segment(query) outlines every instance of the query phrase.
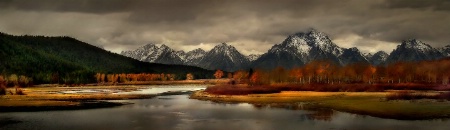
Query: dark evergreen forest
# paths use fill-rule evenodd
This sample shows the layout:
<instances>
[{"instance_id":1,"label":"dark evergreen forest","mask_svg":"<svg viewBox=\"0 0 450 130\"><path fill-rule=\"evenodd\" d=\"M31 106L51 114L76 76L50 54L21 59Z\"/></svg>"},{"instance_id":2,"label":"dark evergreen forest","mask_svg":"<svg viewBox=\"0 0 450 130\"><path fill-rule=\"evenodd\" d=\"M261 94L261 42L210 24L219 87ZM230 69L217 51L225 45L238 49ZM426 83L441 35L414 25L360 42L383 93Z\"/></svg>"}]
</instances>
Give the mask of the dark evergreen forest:
<instances>
[{"instance_id":1,"label":"dark evergreen forest","mask_svg":"<svg viewBox=\"0 0 450 130\"><path fill-rule=\"evenodd\" d=\"M168 65L143 62L116 54L78 40L67 36L56 37L38 36L15 36L3 33L0 33L0 73L3 77L7 77L12 74L19 75L23 75L31 78L34 84L55 83L73 84L90 83L96 82L95 73L112 73L116 74L123 73L150 73L161 74L159 73L175 74L177 79L186 79L186 74L190 73L194 75L196 79L205 78L212 78L214 72L197 67L178 65Z\"/></svg>"}]
</instances>

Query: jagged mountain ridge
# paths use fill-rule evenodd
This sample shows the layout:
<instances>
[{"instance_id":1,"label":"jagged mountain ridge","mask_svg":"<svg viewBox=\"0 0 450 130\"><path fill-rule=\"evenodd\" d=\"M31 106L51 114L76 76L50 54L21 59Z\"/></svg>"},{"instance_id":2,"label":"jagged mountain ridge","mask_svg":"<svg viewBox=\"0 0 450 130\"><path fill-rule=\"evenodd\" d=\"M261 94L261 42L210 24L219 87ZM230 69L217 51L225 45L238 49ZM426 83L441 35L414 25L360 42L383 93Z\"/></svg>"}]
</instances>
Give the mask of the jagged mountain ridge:
<instances>
[{"instance_id":1,"label":"jagged mountain ridge","mask_svg":"<svg viewBox=\"0 0 450 130\"><path fill-rule=\"evenodd\" d=\"M356 47L354 47L352 48L344 49L344 52L339 57L339 58L341 65L346 65L352 63L369 63L369 61Z\"/></svg>"},{"instance_id":2,"label":"jagged mountain ridge","mask_svg":"<svg viewBox=\"0 0 450 130\"><path fill-rule=\"evenodd\" d=\"M221 43L205 54L197 65L198 66L207 69L221 69L227 71L235 71L241 69L246 69L250 63L246 56L243 55L239 52L238 52L236 48L232 46L225 43Z\"/></svg>"},{"instance_id":3,"label":"jagged mountain ridge","mask_svg":"<svg viewBox=\"0 0 450 130\"><path fill-rule=\"evenodd\" d=\"M446 45L448 46L445 46L441 48L439 48L439 50L444 56L449 57L450 57L450 45Z\"/></svg>"},{"instance_id":4,"label":"jagged mountain ridge","mask_svg":"<svg viewBox=\"0 0 450 130\"><path fill-rule=\"evenodd\" d=\"M186 53L184 60L185 64L189 65L193 65L196 66L202 59L207 52L200 48L193 50Z\"/></svg>"},{"instance_id":5,"label":"jagged mountain ridge","mask_svg":"<svg viewBox=\"0 0 450 130\"><path fill-rule=\"evenodd\" d=\"M327 60L333 62L337 64L344 65L351 63L358 62L368 62L364 55L356 48L345 49L338 46L330 40L330 39L325 33L319 32L315 30L309 30L311 31L297 33L289 36L280 44L274 45L268 52L264 54L258 59L253 62L252 67L269 69L274 68L280 66L286 68L291 68L301 66L314 60Z\"/></svg>"},{"instance_id":6,"label":"jagged mountain ridge","mask_svg":"<svg viewBox=\"0 0 450 130\"><path fill-rule=\"evenodd\" d=\"M369 62L373 65L379 65L383 64L386 60L388 57L390 55L383 51L378 51L378 52L369 57L368 58Z\"/></svg>"},{"instance_id":7,"label":"jagged mountain ridge","mask_svg":"<svg viewBox=\"0 0 450 130\"><path fill-rule=\"evenodd\" d=\"M248 68L250 61L247 56L242 55L236 48L232 46L225 43L221 43L208 52L204 50L199 48L188 52L180 51L175 51L164 44L159 47L155 44L151 43L138 48L137 50L123 51L120 53L125 56L130 57L142 61L154 63L171 64L178 64L196 66L212 70L219 69L227 71L234 71L238 70L242 68Z\"/></svg>"},{"instance_id":8,"label":"jagged mountain ridge","mask_svg":"<svg viewBox=\"0 0 450 130\"><path fill-rule=\"evenodd\" d=\"M145 45L135 50L131 51L122 51L121 54L122 55L136 59L141 61L153 63L170 64L183 64L183 61L177 54L174 50L164 44L159 47L155 44L152 43Z\"/></svg>"},{"instance_id":9,"label":"jagged mountain ridge","mask_svg":"<svg viewBox=\"0 0 450 130\"><path fill-rule=\"evenodd\" d=\"M416 39L407 39L409 40L405 40L399 45L398 45L396 49L391 52L389 56L386 60L386 63L392 63L402 61L417 61L430 60L434 60L439 59L445 57L438 49L434 48L427 44L423 42Z\"/></svg>"},{"instance_id":10,"label":"jagged mountain ridge","mask_svg":"<svg viewBox=\"0 0 450 130\"><path fill-rule=\"evenodd\" d=\"M261 55L255 54L249 54L251 55L247 56L247 59L251 62L257 60L260 56L261 58Z\"/></svg>"},{"instance_id":11,"label":"jagged mountain ridge","mask_svg":"<svg viewBox=\"0 0 450 130\"><path fill-rule=\"evenodd\" d=\"M224 43L218 45L210 51L205 51L199 48L186 53L183 51L173 51L172 49L168 49L171 54L165 54L171 57L164 60L166 64L172 59L179 59L182 61L169 62L173 64L181 64L201 67L208 69L220 69L228 71L233 71L241 69L254 68L260 68L271 69L280 66L286 68L291 68L303 65L315 60L327 60L335 63L339 65L345 65L355 63L368 63L374 65L383 65L394 62L403 61L414 61L438 59L450 55L450 45L437 49L433 48L429 45L417 40L409 40L403 41L390 55L383 51L380 51L374 54L367 54L360 52L358 48L354 47L350 48L344 48L340 47L331 41L331 40L325 33L314 30L296 33L288 36L283 42L275 45L265 53L260 55L254 55L244 56L233 47ZM133 53L126 51L126 53L122 52L124 54L131 53L131 54L140 53L149 55L148 58L128 56L137 59L151 59L147 62L156 62L159 58L155 58L150 55L145 50L136 49ZM140 48L159 50L159 48L151 46L149 48L147 45ZM154 53L164 57L163 53Z\"/></svg>"}]
</instances>

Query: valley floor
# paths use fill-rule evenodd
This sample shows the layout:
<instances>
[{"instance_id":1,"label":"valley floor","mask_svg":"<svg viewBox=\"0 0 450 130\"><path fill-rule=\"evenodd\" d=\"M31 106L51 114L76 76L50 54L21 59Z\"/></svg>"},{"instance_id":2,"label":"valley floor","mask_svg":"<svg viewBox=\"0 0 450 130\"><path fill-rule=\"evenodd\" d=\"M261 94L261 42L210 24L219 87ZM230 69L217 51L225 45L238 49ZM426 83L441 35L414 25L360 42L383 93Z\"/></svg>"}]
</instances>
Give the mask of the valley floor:
<instances>
[{"instance_id":1,"label":"valley floor","mask_svg":"<svg viewBox=\"0 0 450 130\"><path fill-rule=\"evenodd\" d=\"M106 100L116 100L139 99L151 98L160 95L165 95L178 94L181 92L166 92L158 94L131 94L127 92L136 91L140 89L148 89L150 84L155 86L164 85L203 85L222 84L229 81L225 79L198 79L196 80L161 81L144 81L114 84L107 83L95 84L89 84L81 86L72 86L53 84L44 84L26 88L21 88L21 89L25 95L12 95L16 92L14 88L7 88L7 95L0 95L0 112L19 111L31 111L54 110L84 109L89 108L95 108L117 106L123 105L127 103L110 102Z\"/></svg>"}]
</instances>

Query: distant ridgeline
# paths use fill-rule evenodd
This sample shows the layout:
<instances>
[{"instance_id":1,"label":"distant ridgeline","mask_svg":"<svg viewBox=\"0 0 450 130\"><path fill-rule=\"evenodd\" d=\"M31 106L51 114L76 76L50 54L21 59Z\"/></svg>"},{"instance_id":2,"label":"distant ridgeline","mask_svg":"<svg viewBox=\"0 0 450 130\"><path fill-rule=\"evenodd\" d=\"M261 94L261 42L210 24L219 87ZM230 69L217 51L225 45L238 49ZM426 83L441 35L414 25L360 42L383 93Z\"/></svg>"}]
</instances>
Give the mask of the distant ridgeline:
<instances>
[{"instance_id":1,"label":"distant ridgeline","mask_svg":"<svg viewBox=\"0 0 450 130\"><path fill-rule=\"evenodd\" d=\"M91 83L96 82L96 73L112 73L116 74L125 73L150 73L159 74L163 73L170 74L174 74L176 79L186 79L186 75L189 73L193 74L195 78L213 78L213 71L208 70L196 67L181 65L169 65L143 62L104 50L73 38L64 36L60 37L32 36L14 36L3 33L0 33L0 75L7 77L12 74L19 75L23 75L32 78L34 84L51 83L64 83L68 84Z\"/></svg>"},{"instance_id":2,"label":"distant ridgeline","mask_svg":"<svg viewBox=\"0 0 450 130\"><path fill-rule=\"evenodd\" d=\"M341 66L358 63L370 64L374 66L383 65L399 62L413 62L431 60L436 60L450 56L450 45L442 47L435 48L417 39L410 39L402 41L390 54L380 51L374 54L361 52L357 47L347 48L340 47L331 40L326 33L320 32L313 29L306 32L299 32L288 36L285 40L278 44L273 45L266 53L259 55L250 55L246 56L241 53L234 47L225 43L219 44L210 50L206 51L200 48L187 52L181 50L177 51L172 49L165 45L159 45L152 43L145 45L134 50L124 51L121 54L138 60L153 63L174 64L191 65L213 70L218 69L228 71L246 70L250 68L256 68L270 70L279 67L290 69L303 66L313 61L324 60L330 61Z\"/></svg>"}]
</instances>

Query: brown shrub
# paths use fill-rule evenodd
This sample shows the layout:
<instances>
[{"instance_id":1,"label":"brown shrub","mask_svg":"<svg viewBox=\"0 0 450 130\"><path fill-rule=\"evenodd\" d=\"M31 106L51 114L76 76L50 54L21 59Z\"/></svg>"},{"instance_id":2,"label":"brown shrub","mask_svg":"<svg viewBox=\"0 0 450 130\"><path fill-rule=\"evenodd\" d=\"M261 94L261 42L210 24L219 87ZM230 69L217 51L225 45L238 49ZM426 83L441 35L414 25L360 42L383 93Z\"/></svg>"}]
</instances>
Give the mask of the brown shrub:
<instances>
[{"instance_id":1,"label":"brown shrub","mask_svg":"<svg viewBox=\"0 0 450 130\"><path fill-rule=\"evenodd\" d=\"M15 91L15 95L25 95L25 94L21 88L16 87Z\"/></svg>"},{"instance_id":2,"label":"brown shrub","mask_svg":"<svg viewBox=\"0 0 450 130\"><path fill-rule=\"evenodd\" d=\"M2 77L4 76L0 76L0 95L6 95L6 82L4 78Z\"/></svg>"},{"instance_id":3,"label":"brown shrub","mask_svg":"<svg viewBox=\"0 0 450 130\"><path fill-rule=\"evenodd\" d=\"M6 88L2 87L0 89L0 95L6 95Z\"/></svg>"}]
</instances>

